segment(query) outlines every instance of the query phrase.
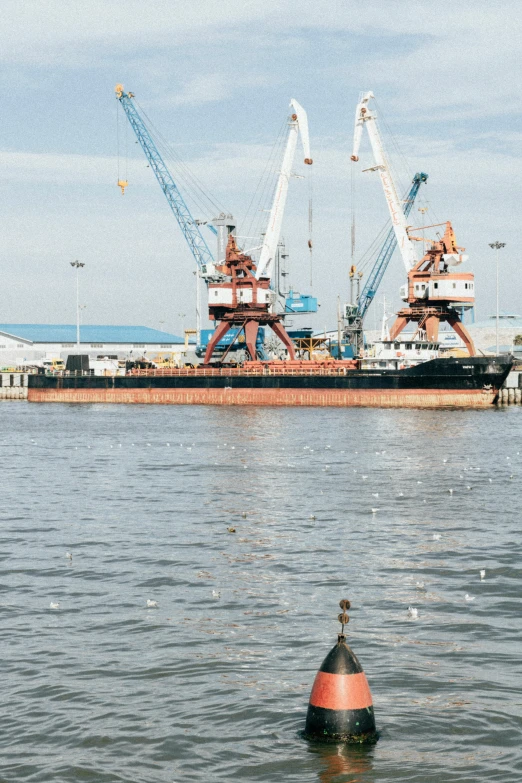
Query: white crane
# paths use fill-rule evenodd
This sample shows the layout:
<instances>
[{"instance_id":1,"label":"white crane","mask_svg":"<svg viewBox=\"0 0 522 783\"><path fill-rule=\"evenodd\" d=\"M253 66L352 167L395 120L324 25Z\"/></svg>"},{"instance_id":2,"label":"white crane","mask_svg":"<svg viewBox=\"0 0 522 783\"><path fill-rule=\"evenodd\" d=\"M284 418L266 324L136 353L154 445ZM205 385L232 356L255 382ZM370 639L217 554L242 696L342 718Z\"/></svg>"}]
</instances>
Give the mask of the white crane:
<instances>
[{"instance_id":1,"label":"white crane","mask_svg":"<svg viewBox=\"0 0 522 783\"><path fill-rule=\"evenodd\" d=\"M256 277L258 279L271 279L272 272L280 236L283 217L287 197L289 181L292 175L292 169L297 143L297 138L300 132L304 155L304 164L312 165L310 150L307 114L298 102L292 99L290 105L294 110L289 123L289 132L281 170L279 176L265 236L263 242Z\"/></svg>"},{"instance_id":2,"label":"white crane","mask_svg":"<svg viewBox=\"0 0 522 783\"><path fill-rule=\"evenodd\" d=\"M404 214L402 202L399 198L397 192L385 154L376 120L376 113L367 106L369 102L374 96L372 91L361 94L356 110L353 153L350 160L355 161L359 160L358 154L364 125L366 125L376 165L365 171L379 171L381 181L401 255L407 272L418 262L413 245L408 235L406 219Z\"/></svg>"}]
</instances>

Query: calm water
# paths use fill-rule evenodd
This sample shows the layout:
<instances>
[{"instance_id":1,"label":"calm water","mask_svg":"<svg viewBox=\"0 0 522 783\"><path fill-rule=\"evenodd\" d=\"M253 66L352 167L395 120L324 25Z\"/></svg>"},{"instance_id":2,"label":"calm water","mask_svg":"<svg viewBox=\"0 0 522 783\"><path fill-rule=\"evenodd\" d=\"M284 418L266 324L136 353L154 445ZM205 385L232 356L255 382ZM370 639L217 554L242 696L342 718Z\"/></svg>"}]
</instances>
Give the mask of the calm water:
<instances>
[{"instance_id":1,"label":"calm water","mask_svg":"<svg viewBox=\"0 0 522 783\"><path fill-rule=\"evenodd\" d=\"M2 459L2 519L0 588L2 700L0 715L1 781L132 783L240 781L314 783L409 781L519 783L522 779L521 716L521 609L520 510L522 463L522 407L483 411L410 411L33 405L0 403ZM315 671L336 639L338 601L345 596L352 601L349 641L363 664L371 686L381 739L370 749L312 745L300 737ZM408 618L408 606L418 607L418 620ZM158 608L147 608L147 599L158 601Z\"/></svg>"}]
</instances>

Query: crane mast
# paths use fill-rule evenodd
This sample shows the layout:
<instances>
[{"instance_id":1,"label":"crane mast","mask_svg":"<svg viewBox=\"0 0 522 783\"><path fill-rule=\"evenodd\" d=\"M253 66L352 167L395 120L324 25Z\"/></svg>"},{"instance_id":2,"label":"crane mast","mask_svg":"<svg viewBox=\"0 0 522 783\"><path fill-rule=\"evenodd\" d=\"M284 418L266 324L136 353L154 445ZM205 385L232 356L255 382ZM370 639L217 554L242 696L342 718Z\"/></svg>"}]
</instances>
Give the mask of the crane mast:
<instances>
[{"instance_id":1,"label":"crane mast","mask_svg":"<svg viewBox=\"0 0 522 783\"><path fill-rule=\"evenodd\" d=\"M115 93L144 152L150 166L154 173L187 242L198 267L198 272L206 281L222 279L222 275L216 271L214 258L200 231L199 226L192 216L148 129L133 103L134 94L125 92L122 84L116 84Z\"/></svg>"},{"instance_id":2,"label":"crane mast","mask_svg":"<svg viewBox=\"0 0 522 783\"><path fill-rule=\"evenodd\" d=\"M312 164L310 149L307 115L304 108L293 98L290 104L294 111L290 118L287 142L281 169L277 183L267 228L263 242L256 275L256 279L271 279L280 236L282 223L295 154L298 136L300 133L304 155L304 163L308 165Z\"/></svg>"},{"instance_id":3,"label":"crane mast","mask_svg":"<svg viewBox=\"0 0 522 783\"><path fill-rule=\"evenodd\" d=\"M371 91L362 94L356 109L353 152L351 158L355 162L359 160L359 151L363 128L366 125L373 153L375 165L367 170L379 172L393 227L403 262L408 273L417 262L417 260L413 245L408 236L406 219L404 213L385 154L376 119L376 113L369 108L368 103L374 96Z\"/></svg>"}]
</instances>

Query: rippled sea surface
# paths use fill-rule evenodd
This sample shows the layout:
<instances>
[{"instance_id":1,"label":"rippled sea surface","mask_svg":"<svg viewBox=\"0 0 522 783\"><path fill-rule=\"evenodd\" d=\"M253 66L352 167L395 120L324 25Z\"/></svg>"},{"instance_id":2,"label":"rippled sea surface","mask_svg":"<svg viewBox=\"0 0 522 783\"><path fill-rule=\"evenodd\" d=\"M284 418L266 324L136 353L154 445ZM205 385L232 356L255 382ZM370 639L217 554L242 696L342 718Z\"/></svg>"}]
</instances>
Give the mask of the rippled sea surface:
<instances>
[{"instance_id":1,"label":"rippled sea surface","mask_svg":"<svg viewBox=\"0 0 522 783\"><path fill-rule=\"evenodd\" d=\"M6 401L0 404L2 470L0 611L1 637L0 781L146 783L237 780L264 783L478 782L519 783L522 779L521 706L521 580L522 407L486 411L232 408L167 406L39 405ZM301 738L308 698L317 668L336 640L339 599L352 600L347 638L365 669L372 690L380 740L369 748L313 744ZM417 620L408 617L408 606L419 609Z\"/></svg>"}]
</instances>

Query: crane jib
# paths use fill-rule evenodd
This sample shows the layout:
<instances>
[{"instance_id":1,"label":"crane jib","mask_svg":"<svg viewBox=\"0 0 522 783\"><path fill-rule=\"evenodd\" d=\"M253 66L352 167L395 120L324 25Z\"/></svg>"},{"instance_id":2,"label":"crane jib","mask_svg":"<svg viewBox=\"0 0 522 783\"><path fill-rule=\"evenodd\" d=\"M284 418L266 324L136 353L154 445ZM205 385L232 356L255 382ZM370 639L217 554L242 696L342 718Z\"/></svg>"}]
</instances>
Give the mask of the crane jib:
<instances>
[{"instance_id":1,"label":"crane jib","mask_svg":"<svg viewBox=\"0 0 522 783\"><path fill-rule=\"evenodd\" d=\"M163 191L200 270L206 265L214 265L214 258L199 229L198 225L192 216L188 207L170 173L146 126L133 103L130 95L121 91L117 96L153 171Z\"/></svg>"}]
</instances>

